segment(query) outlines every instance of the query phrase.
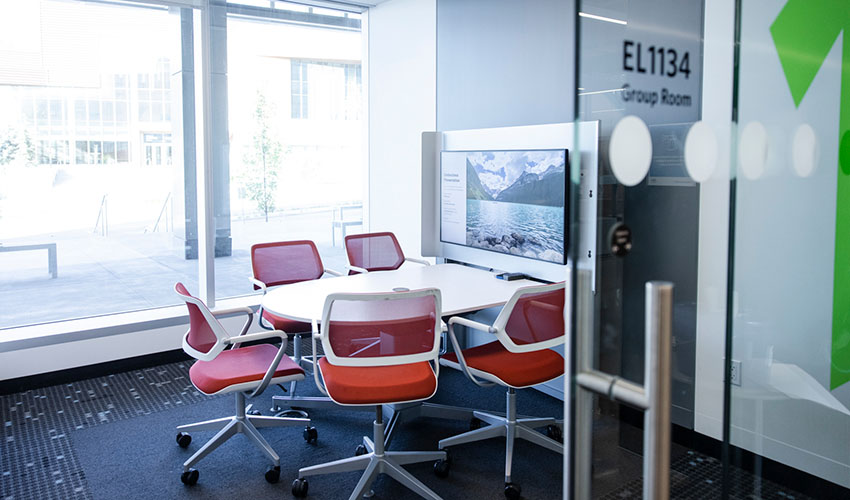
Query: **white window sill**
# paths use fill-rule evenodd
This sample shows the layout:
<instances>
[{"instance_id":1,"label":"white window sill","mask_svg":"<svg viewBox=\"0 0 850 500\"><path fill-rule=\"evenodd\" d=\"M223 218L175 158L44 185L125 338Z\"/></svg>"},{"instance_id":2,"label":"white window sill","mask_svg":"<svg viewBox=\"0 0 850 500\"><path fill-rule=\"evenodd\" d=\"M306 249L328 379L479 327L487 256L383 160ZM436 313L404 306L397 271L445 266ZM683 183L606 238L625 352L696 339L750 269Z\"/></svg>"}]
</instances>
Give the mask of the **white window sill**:
<instances>
[{"instance_id":1,"label":"white window sill","mask_svg":"<svg viewBox=\"0 0 850 500\"><path fill-rule=\"evenodd\" d=\"M0 353L90 339L172 326L189 323L186 306L181 304L173 306L79 319L60 321L0 330ZM247 306L256 309L259 305L261 294L218 300L216 310Z\"/></svg>"}]
</instances>

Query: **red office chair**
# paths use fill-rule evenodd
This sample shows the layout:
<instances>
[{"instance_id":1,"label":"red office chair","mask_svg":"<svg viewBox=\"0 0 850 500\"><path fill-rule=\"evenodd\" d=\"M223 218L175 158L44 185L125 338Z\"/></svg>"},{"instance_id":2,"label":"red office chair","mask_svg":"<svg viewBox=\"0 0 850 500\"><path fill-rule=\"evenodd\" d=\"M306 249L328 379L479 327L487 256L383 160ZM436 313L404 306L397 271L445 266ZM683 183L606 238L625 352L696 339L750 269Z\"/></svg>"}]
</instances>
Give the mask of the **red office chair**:
<instances>
[{"instance_id":1,"label":"red office chair","mask_svg":"<svg viewBox=\"0 0 850 500\"><path fill-rule=\"evenodd\" d=\"M510 500L520 499L521 488L510 479L515 438L520 438L559 453L563 454L562 435L561 422L553 418L516 418L516 389L529 387L555 379L564 374L564 358L550 348L564 344L564 283L525 287L516 291L491 326L459 317L449 319L449 335L455 352L444 355L440 361L443 365L462 370L471 381L480 386L502 385L508 388L506 417L475 411L473 416L490 425L439 441L441 451L447 447L501 436L506 438L505 495ZM461 350L454 332L455 323L492 334L498 339L483 345ZM533 429L546 426L548 437Z\"/></svg>"},{"instance_id":2,"label":"red office chair","mask_svg":"<svg viewBox=\"0 0 850 500\"><path fill-rule=\"evenodd\" d=\"M345 236L345 244L349 265L349 274L397 269L406 261L416 262L425 265L430 265L426 260L405 257L401 248L396 238L392 232L380 232L351 235Z\"/></svg>"},{"instance_id":3,"label":"red office chair","mask_svg":"<svg viewBox=\"0 0 850 500\"><path fill-rule=\"evenodd\" d=\"M308 488L307 476L338 472L365 470L350 499L357 499L369 491L374 478L381 473L387 474L423 497L438 500L439 496L400 466L408 464L437 460L434 471L443 476L449 472L445 452L401 452L384 450L385 428L381 405L396 403L424 401L437 391L439 337L441 329L441 297L438 289L423 290L373 294L338 293L327 296L322 316L321 333L313 337L314 346L317 336L321 339L326 356L317 362L319 369L314 374L318 387L340 405L353 406L375 406L376 418L373 428L373 439L364 437L355 457L300 469L298 478L293 482L292 493L297 497L306 496ZM324 387L317 374L321 371Z\"/></svg>"},{"instance_id":4,"label":"red office chair","mask_svg":"<svg viewBox=\"0 0 850 500\"><path fill-rule=\"evenodd\" d=\"M333 270L325 269L315 244L308 240L297 240L256 244L251 247L251 259L253 274L254 290L262 289L264 295L269 287L322 278L325 273L336 276L342 274ZM261 307L258 315L260 326L266 329L283 331L293 337L293 357L296 364L302 365L301 342L301 336L312 333L312 327L310 323L299 322L276 316ZM290 385L289 396L276 396L272 399L277 403L288 405L293 404L297 384L294 380ZM309 414L300 410L289 410L283 413L294 413L306 418ZM304 407L311 407L310 401L301 401L297 403Z\"/></svg>"},{"instance_id":5,"label":"red office chair","mask_svg":"<svg viewBox=\"0 0 850 500\"><path fill-rule=\"evenodd\" d=\"M185 449L191 442L190 431L218 430L217 434L184 462L181 480L184 484L193 485L198 481L199 472L191 467L236 433L243 433L268 457L274 462L265 475L267 481L274 483L280 479L280 458L256 428L301 425L308 425L310 420L302 418L284 418L257 416L246 414L245 397L253 397L262 393L269 384L280 384L304 378L304 371L285 355L286 335L279 331L245 334L252 323L253 311L248 307L211 312L201 300L191 295L182 283L177 283L174 288L189 309L190 326L183 340L183 350L197 360L189 370L191 382L202 393L211 395L235 392L237 415L182 426L178 426L177 443ZM215 317L243 312L247 317L239 336L230 336ZM241 347L241 343L279 337L281 344L279 348L269 344L263 344Z\"/></svg>"}]
</instances>

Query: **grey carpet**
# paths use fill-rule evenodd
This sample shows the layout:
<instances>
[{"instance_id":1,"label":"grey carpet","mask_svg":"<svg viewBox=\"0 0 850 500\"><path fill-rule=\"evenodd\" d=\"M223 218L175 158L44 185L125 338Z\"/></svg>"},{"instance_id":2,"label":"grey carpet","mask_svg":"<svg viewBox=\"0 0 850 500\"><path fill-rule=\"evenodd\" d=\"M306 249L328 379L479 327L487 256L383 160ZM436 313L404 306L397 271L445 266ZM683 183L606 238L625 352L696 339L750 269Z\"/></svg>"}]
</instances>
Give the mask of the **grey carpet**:
<instances>
[{"instance_id":1,"label":"grey carpet","mask_svg":"<svg viewBox=\"0 0 850 500\"><path fill-rule=\"evenodd\" d=\"M291 498L290 485L300 467L351 456L362 435L371 435L372 412L314 411L312 417L320 435L316 445L307 444L301 436L301 428L264 429L262 433L281 457L281 482L274 485L266 483L263 474L269 462L243 435L234 437L197 465L200 475L198 485L185 487L179 479L183 461L212 436L212 432L195 433L189 449L179 449L174 440L176 425L234 414L234 400L231 395L189 405L184 405L142 417L74 430L71 434L72 447L86 480L92 499L134 498L232 498L249 495L253 498ZM436 478L430 463L407 466L409 471L445 499L503 498L504 439L494 439L452 448L453 467L447 479ZM561 459L559 455L520 441L515 454L514 479L523 487L523 497L531 499L561 499ZM407 450L434 450L439 439L465 431L469 423L421 418L409 422L399 428L390 449ZM440 390L434 402L499 410L504 403L503 389L478 389L457 372L446 370L441 375ZM347 498L359 479L359 472L310 477L310 498ZM561 402L535 391L520 391L518 404L523 414L555 415L560 412ZM382 476L374 485L375 499L396 499L419 498L391 479ZM269 397L259 397L263 410L268 407ZM314 393L314 387L302 386L299 391Z\"/></svg>"}]
</instances>

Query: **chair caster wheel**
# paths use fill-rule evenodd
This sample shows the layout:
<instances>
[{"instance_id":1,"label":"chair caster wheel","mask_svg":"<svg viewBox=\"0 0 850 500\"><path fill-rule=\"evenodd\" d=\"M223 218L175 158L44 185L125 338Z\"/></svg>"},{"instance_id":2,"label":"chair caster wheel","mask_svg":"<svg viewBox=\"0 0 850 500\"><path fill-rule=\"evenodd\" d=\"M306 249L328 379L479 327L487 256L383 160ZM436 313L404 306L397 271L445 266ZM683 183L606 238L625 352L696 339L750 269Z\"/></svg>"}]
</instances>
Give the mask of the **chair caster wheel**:
<instances>
[{"instance_id":1,"label":"chair caster wheel","mask_svg":"<svg viewBox=\"0 0 850 500\"><path fill-rule=\"evenodd\" d=\"M368 451L365 445L361 444L356 447L355 452L355 456L358 456L365 455Z\"/></svg>"},{"instance_id":2,"label":"chair caster wheel","mask_svg":"<svg viewBox=\"0 0 850 500\"><path fill-rule=\"evenodd\" d=\"M304 478L299 478L294 480L292 484L292 495L298 498L302 498L307 496L308 489L309 485L308 481Z\"/></svg>"},{"instance_id":3,"label":"chair caster wheel","mask_svg":"<svg viewBox=\"0 0 850 500\"><path fill-rule=\"evenodd\" d=\"M195 485L197 482L199 477L199 473L195 468L191 468L181 474L181 482L186 485L189 486Z\"/></svg>"},{"instance_id":4,"label":"chair caster wheel","mask_svg":"<svg viewBox=\"0 0 850 500\"><path fill-rule=\"evenodd\" d=\"M309 418L309 414L306 411L292 407L293 408L283 409L274 414L277 417L284 417L305 418Z\"/></svg>"},{"instance_id":5,"label":"chair caster wheel","mask_svg":"<svg viewBox=\"0 0 850 500\"><path fill-rule=\"evenodd\" d=\"M521 497L521 489L519 485L514 483L506 483L504 491L505 497L509 500L519 500Z\"/></svg>"},{"instance_id":6,"label":"chair caster wheel","mask_svg":"<svg viewBox=\"0 0 850 500\"><path fill-rule=\"evenodd\" d=\"M262 414L263 413L259 410L257 409L253 409L247 412L248 415L257 416L261 416Z\"/></svg>"},{"instance_id":7,"label":"chair caster wheel","mask_svg":"<svg viewBox=\"0 0 850 500\"><path fill-rule=\"evenodd\" d=\"M307 426L303 432L303 437L307 443L314 444L317 442L318 434L316 427L312 426Z\"/></svg>"},{"instance_id":8,"label":"chair caster wheel","mask_svg":"<svg viewBox=\"0 0 850 500\"><path fill-rule=\"evenodd\" d=\"M275 484L279 482L281 470L280 466L270 466L265 473L265 479L268 483Z\"/></svg>"},{"instance_id":9,"label":"chair caster wheel","mask_svg":"<svg viewBox=\"0 0 850 500\"><path fill-rule=\"evenodd\" d=\"M548 437L560 443L563 443L563 431L559 426L555 425L548 425L546 429L546 433Z\"/></svg>"},{"instance_id":10,"label":"chair caster wheel","mask_svg":"<svg viewBox=\"0 0 850 500\"><path fill-rule=\"evenodd\" d=\"M476 417L474 417L470 420L469 425L469 430L476 430L482 427L483 423L482 420L481 420Z\"/></svg>"},{"instance_id":11,"label":"chair caster wheel","mask_svg":"<svg viewBox=\"0 0 850 500\"><path fill-rule=\"evenodd\" d=\"M190 444L192 439L190 434L185 432L181 432L177 434L176 439L177 444L182 448L187 448Z\"/></svg>"},{"instance_id":12,"label":"chair caster wheel","mask_svg":"<svg viewBox=\"0 0 850 500\"><path fill-rule=\"evenodd\" d=\"M446 478L449 474L451 466L451 460L448 454L446 459L442 459L435 461L434 466L434 472L437 477L442 478Z\"/></svg>"}]
</instances>

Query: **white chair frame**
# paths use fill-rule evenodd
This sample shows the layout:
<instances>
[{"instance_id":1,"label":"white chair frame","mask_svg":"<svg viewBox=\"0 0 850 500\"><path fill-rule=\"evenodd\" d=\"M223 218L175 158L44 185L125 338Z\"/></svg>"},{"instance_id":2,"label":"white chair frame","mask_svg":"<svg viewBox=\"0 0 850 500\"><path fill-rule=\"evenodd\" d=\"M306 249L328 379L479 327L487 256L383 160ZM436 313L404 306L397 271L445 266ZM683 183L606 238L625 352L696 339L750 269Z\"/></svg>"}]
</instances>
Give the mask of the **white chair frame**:
<instances>
[{"instance_id":1,"label":"white chair frame","mask_svg":"<svg viewBox=\"0 0 850 500\"><path fill-rule=\"evenodd\" d=\"M507 411L505 416L479 411L473 411L473 416L489 425L441 440L438 448L443 451L448 447L498 437L506 437L505 478L506 485L514 485L511 476L515 439L523 439L563 455L563 444L534 430L536 428L552 425L563 426L563 420L552 418L517 418L516 407L516 389L529 386L515 387L499 379L495 375L472 368L468 366L454 331L454 325L458 324L494 335L499 342L511 353L523 353L550 348L564 343L565 335L533 344L515 344L505 330L508 321L517 303L523 296L564 289L564 282L547 285L524 287L516 291L503 308L492 325L488 325L460 317L452 317L449 321L449 336L459 363L455 363L441 358L441 364L459 369L475 384L484 387L499 385L507 387L506 404Z\"/></svg>"},{"instance_id":2,"label":"white chair frame","mask_svg":"<svg viewBox=\"0 0 850 500\"><path fill-rule=\"evenodd\" d=\"M319 378L320 369L316 359L316 342L321 341L329 363L339 366L385 366L429 361L436 378L439 374L438 352L441 329L441 294L437 288L403 292L359 294L343 293L330 294L326 299L322 317L321 330L313 336L313 351L314 363L317 368L314 372L317 387L327 395L327 390ZM433 349L425 353L383 357L351 358L335 356L329 342L330 316L334 302L338 300L362 301L392 300L422 296L434 296L436 309ZM344 405L348 406L375 407L376 419L373 425L373 438L363 437L366 454L300 469L298 482L309 476L331 473L364 470L363 475L348 500L357 500L370 491L372 483L379 473L387 474L414 492L427 499L440 500L438 495L402 467L404 465L446 459L446 453L442 451L416 452L402 451L385 451L385 426L381 405ZM422 401L431 397L433 393L426 398L395 402L402 403Z\"/></svg>"},{"instance_id":3,"label":"white chair frame","mask_svg":"<svg viewBox=\"0 0 850 500\"><path fill-rule=\"evenodd\" d=\"M208 455L235 434L242 433L270 459L279 472L280 457L256 429L268 427L308 426L311 420L305 418L296 418L249 415L250 405L246 408L245 399L260 395L272 383L283 383L305 378L303 375L274 378L273 375L285 353L287 342L287 335L281 331L262 332L247 334L253 319L253 310L248 307L210 311L202 301L196 297L184 295L175 291L182 299L197 306L206 320L216 338L216 342L208 352L204 353L196 350L188 342L189 330L183 336L183 350L200 361L211 361L227 348L236 349L243 343L278 337L282 342L275 357L260 382L248 382L227 387L213 394L235 392L236 400L236 415L178 426L177 431L185 432L218 430L217 434L206 443L183 463L183 474L188 473L193 465ZM216 318L240 313L245 314L246 318L238 336L230 336Z\"/></svg>"}]
</instances>

